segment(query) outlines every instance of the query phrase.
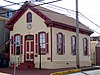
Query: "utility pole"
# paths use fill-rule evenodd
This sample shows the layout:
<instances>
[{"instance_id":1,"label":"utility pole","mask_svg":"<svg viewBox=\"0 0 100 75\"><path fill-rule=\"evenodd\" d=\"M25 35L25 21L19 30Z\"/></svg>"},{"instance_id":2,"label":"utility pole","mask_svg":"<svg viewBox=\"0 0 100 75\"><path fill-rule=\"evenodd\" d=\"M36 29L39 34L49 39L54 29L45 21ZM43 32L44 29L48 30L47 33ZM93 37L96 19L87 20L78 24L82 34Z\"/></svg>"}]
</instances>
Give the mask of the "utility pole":
<instances>
[{"instance_id":1,"label":"utility pole","mask_svg":"<svg viewBox=\"0 0 100 75\"><path fill-rule=\"evenodd\" d=\"M78 13L78 0L76 0L76 67L79 68L80 67L79 58L79 26Z\"/></svg>"}]
</instances>

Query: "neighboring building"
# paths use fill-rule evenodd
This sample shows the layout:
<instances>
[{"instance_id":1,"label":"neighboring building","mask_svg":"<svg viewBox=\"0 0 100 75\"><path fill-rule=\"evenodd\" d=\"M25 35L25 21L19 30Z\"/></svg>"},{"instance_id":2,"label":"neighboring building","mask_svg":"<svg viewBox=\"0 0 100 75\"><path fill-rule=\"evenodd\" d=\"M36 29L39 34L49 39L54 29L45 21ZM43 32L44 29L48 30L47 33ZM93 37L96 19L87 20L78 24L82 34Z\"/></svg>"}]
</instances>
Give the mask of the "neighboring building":
<instances>
[{"instance_id":1,"label":"neighboring building","mask_svg":"<svg viewBox=\"0 0 100 75\"><path fill-rule=\"evenodd\" d=\"M9 40L9 30L5 29L5 26L6 24L9 20L9 18L1 17L0 15L0 54L2 54L2 52L5 48L4 42L8 40Z\"/></svg>"},{"instance_id":2,"label":"neighboring building","mask_svg":"<svg viewBox=\"0 0 100 75\"><path fill-rule=\"evenodd\" d=\"M11 17L15 14L14 10L12 10L8 8L2 8L2 5L0 8L0 16L2 17L9 18L13 18Z\"/></svg>"},{"instance_id":3,"label":"neighboring building","mask_svg":"<svg viewBox=\"0 0 100 75\"><path fill-rule=\"evenodd\" d=\"M40 6L35 6L34 4L27 2L25 2L23 6L20 9L7 24L6 29L7 27L10 31L10 39L12 39L12 41L10 43L10 67L15 61L15 54L16 56L16 63L19 68L30 68L28 67L35 68L39 68L40 64L40 60L41 62L41 67L44 68L52 69L55 68L61 68L76 67L76 30L75 19L72 18L58 13L42 7ZM93 32L87 27L84 25L80 23L79 24L80 28L79 41L79 50L80 62L80 66L89 66L91 65L90 56L90 36ZM16 43L17 45L14 44Z\"/></svg>"},{"instance_id":4,"label":"neighboring building","mask_svg":"<svg viewBox=\"0 0 100 75\"><path fill-rule=\"evenodd\" d=\"M11 11L13 11L7 8L2 8L2 5L0 8L0 54L1 54L5 53L5 49L7 52L5 45L5 44L9 39L9 35L10 37L9 33L10 33L8 29L5 29L5 26L6 24L14 14L15 12L12 13Z\"/></svg>"},{"instance_id":5,"label":"neighboring building","mask_svg":"<svg viewBox=\"0 0 100 75\"><path fill-rule=\"evenodd\" d=\"M100 65L100 36L93 36L92 38L91 36L91 41L90 46L91 48L90 47L91 53L91 57L92 65Z\"/></svg>"}]
</instances>

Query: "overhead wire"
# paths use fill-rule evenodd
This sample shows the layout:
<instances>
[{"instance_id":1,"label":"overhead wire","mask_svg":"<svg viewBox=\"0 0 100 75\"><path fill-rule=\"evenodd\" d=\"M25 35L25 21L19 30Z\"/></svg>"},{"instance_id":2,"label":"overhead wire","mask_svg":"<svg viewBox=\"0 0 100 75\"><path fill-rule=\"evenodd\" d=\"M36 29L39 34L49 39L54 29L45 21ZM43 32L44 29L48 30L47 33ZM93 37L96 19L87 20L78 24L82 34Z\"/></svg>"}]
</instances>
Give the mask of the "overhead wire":
<instances>
[{"instance_id":1,"label":"overhead wire","mask_svg":"<svg viewBox=\"0 0 100 75\"><path fill-rule=\"evenodd\" d=\"M32 6L30 7L34 7L42 5L48 4L52 6L53 6L66 10L70 13L69 11L76 12L76 11L70 9L66 9L66 8L55 5L49 3L52 3L57 2L62 0L55 0L57 1L46 2L48 3L42 2L42 4L34 5L36 6ZM100 28L100 26L95 23L84 15L82 14L83 13L77 12L89 21L96 26ZM19 6L19 3L15 3L10 1L10 2L6 0L3 0L8 2L11 3L18 4ZM14 10L17 11L19 10ZM2 14L1 12L0 14ZM21 10L22 10L22 9L21 8ZM44 11L44 10L43 9L43 11ZM48 12L49 12L49 11L48 10ZM94 30L93 29L93 31L94 31Z\"/></svg>"}]
</instances>

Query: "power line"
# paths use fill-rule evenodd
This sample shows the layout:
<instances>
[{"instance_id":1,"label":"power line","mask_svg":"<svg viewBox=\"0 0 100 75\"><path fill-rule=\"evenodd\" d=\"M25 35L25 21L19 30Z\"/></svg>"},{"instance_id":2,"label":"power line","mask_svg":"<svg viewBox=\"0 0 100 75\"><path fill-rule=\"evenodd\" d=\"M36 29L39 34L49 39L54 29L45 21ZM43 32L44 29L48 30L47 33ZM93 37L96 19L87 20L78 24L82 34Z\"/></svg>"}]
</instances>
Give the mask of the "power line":
<instances>
[{"instance_id":1,"label":"power line","mask_svg":"<svg viewBox=\"0 0 100 75\"><path fill-rule=\"evenodd\" d=\"M44 4L40 4L33 6L30 7L34 7L42 5L48 4L52 6L60 8L66 10L70 13L69 11L76 12L76 11L69 9L64 8L56 5L50 4L49 3L52 3L57 2L62 0L55 0L57 1L47 2L47 3L41 2ZM81 15L89 21L96 26L100 28L100 26L98 25L88 18L81 13L79 11L80 16ZM52 11L48 11L40 9L38 10L40 10L48 12L50 12ZM16 3L12 2L10 3L18 4L19 6L19 3ZM17 11L19 10L13 10L15 11L10 11L12 12ZM8 1L6 0L5 0L3 1ZM0 13L0 14L4 14L2 13ZM23 10L22 8L21 10ZM7 12L3 12L5 13ZM53 11L52 13L54 13ZM56 12L55 11L55 13L56 13ZM72 14L72 13L71 12L71 14Z\"/></svg>"},{"instance_id":2,"label":"power line","mask_svg":"<svg viewBox=\"0 0 100 75\"><path fill-rule=\"evenodd\" d=\"M84 17L93 24L100 28L100 26L95 23L91 20L81 13L80 12L78 13ZM51 4L48 4L62 9L64 9L68 11L76 12L76 11L69 9L68 9L61 7ZM42 3L44 3L43 1Z\"/></svg>"},{"instance_id":3,"label":"power line","mask_svg":"<svg viewBox=\"0 0 100 75\"><path fill-rule=\"evenodd\" d=\"M3 8L9 6L15 5L15 3L13 3L11 4L3 6L0 6L0 8ZM21 2L17 4L23 3L25 2Z\"/></svg>"},{"instance_id":4,"label":"power line","mask_svg":"<svg viewBox=\"0 0 100 75\"><path fill-rule=\"evenodd\" d=\"M17 4L15 5L20 5L20 3L25 3L23 2L16 3L11 1L6 0L2 0L9 3Z\"/></svg>"},{"instance_id":5,"label":"power line","mask_svg":"<svg viewBox=\"0 0 100 75\"><path fill-rule=\"evenodd\" d=\"M63 1L61 0L57 0L49 2L36 5L32 6L29 7L36 7L42 5L48 4L60 1ZM26 10L24 9L17 9L19 10L8 11L11 12L17 11L20 10ZM0 13L0 14L4 14L8 12L2 12L4 13ZM26 0L26 2L27 2L27 1ZM25 3L25 2L24 1L24 3ZM21 6L21 5L20 4L20 6Z\"/></svg>"},{"instance_id":6,"label":"power line","mask_svg":"<svg viewBox=\"0 0 100 75\"><path fill-rule=\"evenodd\" d=\"M95 23L91 20L81 13L79 12L81 15L89 21L96 26L100 28L100 26Z\"/></svg>"}]
</instances>

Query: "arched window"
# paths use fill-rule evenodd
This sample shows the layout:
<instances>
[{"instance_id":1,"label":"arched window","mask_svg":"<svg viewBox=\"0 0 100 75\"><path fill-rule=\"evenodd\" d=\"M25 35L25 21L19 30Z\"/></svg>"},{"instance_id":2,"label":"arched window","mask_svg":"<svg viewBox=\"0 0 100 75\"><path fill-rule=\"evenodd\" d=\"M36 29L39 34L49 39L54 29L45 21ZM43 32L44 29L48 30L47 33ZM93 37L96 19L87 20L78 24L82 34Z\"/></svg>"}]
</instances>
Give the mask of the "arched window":
<instances>
[{"instance_id":1,"label":"arched window","mask_svg":"<svg viewBox=\"0 0 100 75\"><path fill-rule=\"evenodd\" d=\"M71 38L71 53L72 55L76 55L76 36L73 35Z\"/></svg>"},{"instance_id":2,"label":"arched window","mask_svg":"<svg viewBox=\"0 0 100 75\"><path fill-rule=\"evenodd\" d=\"M64 42L65 42L64 39L65 39L63 34L62 33L58 33L57 36L57 53L60 55L64 54L65 45Z\"/></svg>"},{"instance_id":3,"label":"arched window","mask_svg":"<svg viewBox=\"0 0 100 75\"><path fill-rule=\"evenodd\" d=\"M84 38L83 41L83 51L84 55L88 55L88 42L87 38Z\"/></svg>"},{"instance_id":4,"label":"arched window","mask_svg":"<svg viewBox=\"0 0 100 75\"><path fill-rule=\"evenodd\" d=\"M32 14L33 13L29 12L27 14L27 23L32 22Z\"/></svg>"},{"instance_id":5,"label":"arched window","mask_svg":"<svg viewBox=\"0 0 100 75\"><path fill-rule=\"evenodd\" d=\"M16 55L19 55L20 53L20 46L21 40L20 35L15 35L15 41L14 41L16 45L15 48L16 46L15 52L16 50Z\"/></svg>"}]
</instances>

